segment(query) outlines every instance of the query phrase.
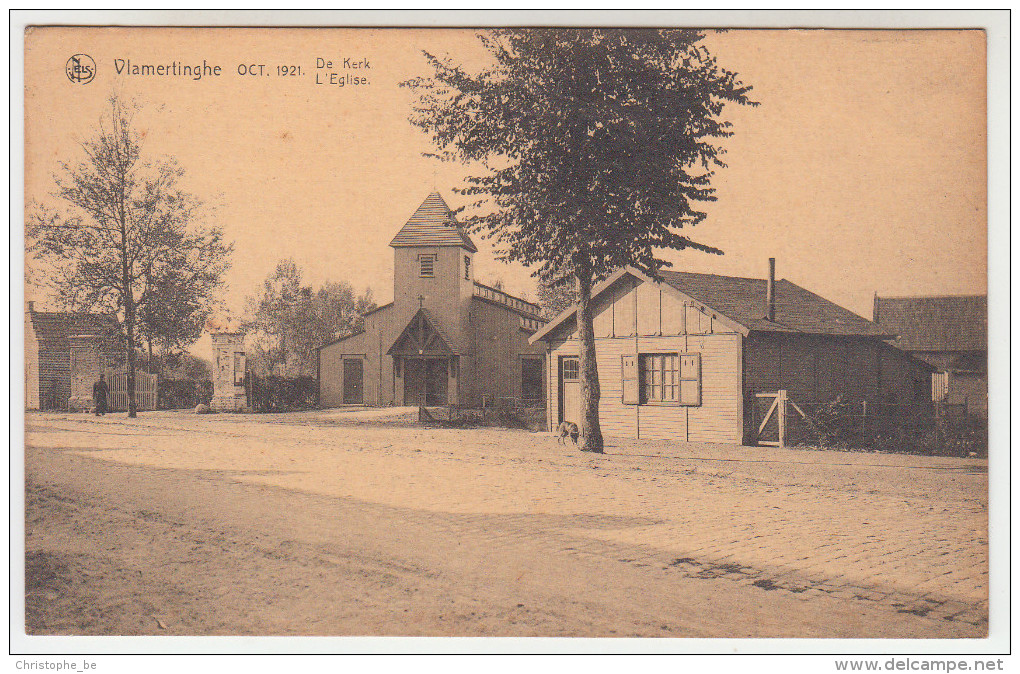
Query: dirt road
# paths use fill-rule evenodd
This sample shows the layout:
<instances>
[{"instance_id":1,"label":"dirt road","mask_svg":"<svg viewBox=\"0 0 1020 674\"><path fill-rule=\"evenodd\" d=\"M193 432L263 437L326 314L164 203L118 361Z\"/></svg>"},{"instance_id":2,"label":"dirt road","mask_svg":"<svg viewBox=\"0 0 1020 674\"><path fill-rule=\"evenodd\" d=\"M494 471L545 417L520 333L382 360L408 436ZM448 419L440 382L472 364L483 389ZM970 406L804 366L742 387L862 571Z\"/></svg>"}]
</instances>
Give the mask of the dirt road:
<instances>
[{"instance_id":1,"label":"dirt road","mask_svg":"<svg viewBox=\"0 0 1020 674\"><path fill-rule=\"evenodd\" d=\"M637 443L610 446L605 457L585 456L543 434L493 430L430 430L400 423L326 413L265 416L150 413L138 418L32 414L27 417L26 484L26 628L30 634L795 637L979 637L987 631L987 469L984 461Z\"/></svg>"}]
</instances>

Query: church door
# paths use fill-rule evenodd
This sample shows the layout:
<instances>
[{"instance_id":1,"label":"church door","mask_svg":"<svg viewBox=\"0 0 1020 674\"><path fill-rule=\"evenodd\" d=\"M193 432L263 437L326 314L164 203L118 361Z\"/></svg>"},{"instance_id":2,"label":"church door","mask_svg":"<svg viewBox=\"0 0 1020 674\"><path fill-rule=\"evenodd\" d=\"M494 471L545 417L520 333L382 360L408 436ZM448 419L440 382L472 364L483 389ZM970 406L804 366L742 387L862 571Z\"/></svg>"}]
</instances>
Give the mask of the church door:
<instances>
[{"instance_id":1,"label":"church door","mask_svg":"<svg viewBox=\"0 0 1020 674\"><path fill-rule=\"evenodd\" d=\"M359 358L345 358L343 361L344 366L343 377L343 404L364 404L363 378L363 361Z\"/></svg>"},{"instance_id":2,"label":"church door","mask_svg":"<svg viewBox=\"0 0 1020 674\"><path fill-rule=\"evenodd\" d=\"M448 389L448 377L449 359L429 359L424 362L426 362L426 404L432 406L439 406L446 405L448 401L447 391Z\"/></svg>"},{"instance_id":3,"label":"church door","mask_svg":"<svg viewBox=\"0 0 1020 674\"><path fill-rule=\"evenodd\" d=\"M415 359L405 358L403 363L404 395L404 404L407 406L417 406L419 407L424 405L424 361L420 359Z\"/></svg>"},{"instance_id":4,"label":"church door","mask_svg":"<svg viewBox=\"0 0 1020 674\"><path fill-rule=\"evenodd\" d=\"M445 406L448 402L448 380L449 358L427 358L425 359L406 359L404 366L404 395L405 405L412 406Z\"/></svg>"}]
</instances>

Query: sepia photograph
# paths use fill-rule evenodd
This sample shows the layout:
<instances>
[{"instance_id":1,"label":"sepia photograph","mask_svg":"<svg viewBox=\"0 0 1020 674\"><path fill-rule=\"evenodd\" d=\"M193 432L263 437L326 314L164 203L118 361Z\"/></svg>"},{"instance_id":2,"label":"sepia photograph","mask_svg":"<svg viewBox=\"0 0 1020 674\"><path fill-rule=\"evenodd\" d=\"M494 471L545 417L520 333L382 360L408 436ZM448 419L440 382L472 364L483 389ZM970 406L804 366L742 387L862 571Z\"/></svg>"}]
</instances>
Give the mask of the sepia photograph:
<instances>
[{"instance_id":1,"label":"sepia photograph","mask_svg":"<svg viewBox=\"0 0 1020 674\"><path fill-rule=\"evenodd\" d=\"M1008 399L990 395L989 375L1008 366L990 361L989 302L1009 289L990 284L988 31L963 25L950 29L783 27L606 21L602 27L577 14L560 23L452 25L345 25L341 12L331 26L149 25L69 25L58 18L23 27L23 200L16 205L23 227L24 297L12 295L12 317L23 316L23 368L12 368L13 424L24 418L23 474L17 474L11 575L23 580L23 607L12 597L12 632L31 649L38 638L155 637L162 653L183 637L500 637L507 653L546 649L533 638L571 637L556 649L609 652L636 638L653 650L683 652L702 640L933 640L980 646L996 626L991 566L989 467L1009 446L992 447L989 422ZM403 650L470 650L442 638Z\"/></svg>"}]
</instances>

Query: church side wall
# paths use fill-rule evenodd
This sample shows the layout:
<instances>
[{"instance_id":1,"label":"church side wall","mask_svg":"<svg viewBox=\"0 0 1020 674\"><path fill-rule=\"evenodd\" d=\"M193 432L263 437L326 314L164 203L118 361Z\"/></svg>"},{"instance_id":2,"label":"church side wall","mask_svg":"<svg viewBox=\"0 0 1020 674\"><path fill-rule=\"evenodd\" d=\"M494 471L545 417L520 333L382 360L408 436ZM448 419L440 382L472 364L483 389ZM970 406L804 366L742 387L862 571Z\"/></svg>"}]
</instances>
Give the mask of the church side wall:
<instances>
[{"instance_id":1,"label":"church side wall","mask_svg":"<svg viewBox=\"0 0 1020 674\"><path fill-rule=\"evenodd\" d=\"M343 404L343 359L345 355L364 352L362 346L364 334L351 337L341 342L322 347L319 351L319 380L320 396L319 401L320 407L327 408L337 407Z\"/></svg>"},{"instance_id":2,"label":"church side wall","mask_svg":"<svg viewBox=\"0 0 1020 674\"><path fill-rule=\"evenodd\" d=\"M523 358L527 356L544 357L544 344L529 345L528 334L522 330L520 316L504 308L476 298L471 308L471 323L473 330L473 352L470 366L474 374L463 382L470 387L468 394L469 404L480 405L482 395L486 396L490 404L516 404L522 395Z\"/></svg>"},{"instance_id":3,"label":"church side wall","mask_svg":"<svg viewBox=\"0 0 1020 674\"><path fill-rule=\"evenodd\" d=\"M363 381L364 405L394 405L394 376L391 357L386 354L396 336L391 325L391 311L387 310L371 314L365 318L365 332L319 349L319 372L320 406L324 408L343 406L344 381L344 358L357 358L363 361Z\"/></svg>"}]
</instances>

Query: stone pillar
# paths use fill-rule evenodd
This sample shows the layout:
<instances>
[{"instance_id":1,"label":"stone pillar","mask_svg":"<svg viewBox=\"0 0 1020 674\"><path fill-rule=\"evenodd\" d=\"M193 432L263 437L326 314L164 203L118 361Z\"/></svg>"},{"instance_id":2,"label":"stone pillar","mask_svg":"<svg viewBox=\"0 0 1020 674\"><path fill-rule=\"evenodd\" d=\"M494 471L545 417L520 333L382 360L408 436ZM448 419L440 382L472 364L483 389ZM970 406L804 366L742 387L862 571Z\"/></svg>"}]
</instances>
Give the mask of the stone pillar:
<instances>
[{"instance_id":1,"label":"stone pillar","mask_svg":"<svg viewBox=\"0 0 1020 674\"><path fill-rule=\"evenodd\" d=\"M104 352L101 348L101 338L96 335L74 335L68 337L70 354L70 394L68 405L69 411L91 411L93 407L93 385L104 371L107 364Z\"/></svg>"},{"instance_id":2,"label":"stone pillar","mask_svg":"<svg viewBox=\"0 0 1020 674\"><path fill-rule=\"evenodd\" d=\"M213 397L211 403L211 409L223 411L234 411L243 409L247 403L242 380L246 367L246 357L244 349L244 335L240 333L211 333L213 352Z\"/></svg>"}]
</instances>

